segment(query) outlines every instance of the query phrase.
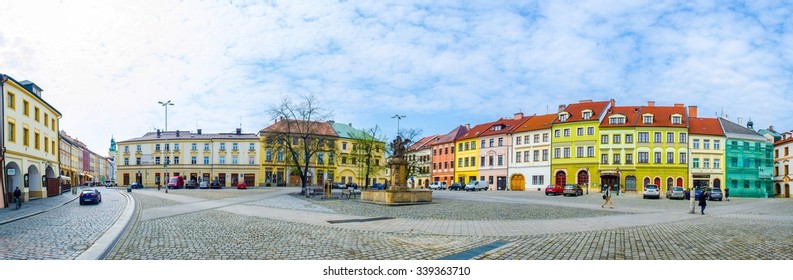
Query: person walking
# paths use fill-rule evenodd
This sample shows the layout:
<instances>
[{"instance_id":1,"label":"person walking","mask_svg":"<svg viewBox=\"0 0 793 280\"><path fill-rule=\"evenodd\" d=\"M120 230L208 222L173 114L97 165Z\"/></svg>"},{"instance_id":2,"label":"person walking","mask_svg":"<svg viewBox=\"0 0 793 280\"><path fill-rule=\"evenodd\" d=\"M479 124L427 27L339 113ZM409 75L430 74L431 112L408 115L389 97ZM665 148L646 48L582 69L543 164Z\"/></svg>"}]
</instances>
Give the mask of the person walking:
<instances>
[{"instance_id":1,"label":"person walking","mask_svg":"<svg viewBox=\"0 0 793 280\"><path fill-rule=\"evenodd\" d=\"M14 191L15 202L17 206L17 208L19 208L21 204L21 192L17 186Z\"/></svg>"},{"instance_id":2,"label":"person walking","mask_svg":"<svg viewBox=\"0 0 793 280\"><path fill-rule=\"evenodd\" d=\"M699 204L698 204L701 208L701 214L704 215L704 211L706 207L707 201L707 192L703 189L702 193L700 195L699 200Z\"/></svg>"},{"instance_id":3,"label":"person walking","mask_svg":"<svg viewBox=\"0 0 793 280\"><path fill-rule=\"evenodd\" d=\"M613 210L613 203L611 199L611 196L612 188L610 185L608 189L607 188L603 196L603 198L606 200L601 204L601 208L602 208L608 203Z\"/></svg>"}]
</instances>

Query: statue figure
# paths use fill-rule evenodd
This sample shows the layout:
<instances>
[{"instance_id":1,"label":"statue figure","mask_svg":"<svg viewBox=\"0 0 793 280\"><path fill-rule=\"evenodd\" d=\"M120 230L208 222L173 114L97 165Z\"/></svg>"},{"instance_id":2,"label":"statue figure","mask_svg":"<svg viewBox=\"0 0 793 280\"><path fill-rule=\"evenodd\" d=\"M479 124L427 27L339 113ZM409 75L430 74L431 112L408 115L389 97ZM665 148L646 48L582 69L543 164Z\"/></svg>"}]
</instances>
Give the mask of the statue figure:
<instances>
[{"instance_id":1,"label":"statue figure","mask_svg":"<svg viewBox=\"0 0 793 280\"><path fill-rule=\"evenodd\" d=\"M404 158L406 147L409 144L410 140L408 139L403 140L401 136L397 136L391 144L391 148L392 148L394 155L393 153L394 158Z\"/></svg>"}]
</instances>

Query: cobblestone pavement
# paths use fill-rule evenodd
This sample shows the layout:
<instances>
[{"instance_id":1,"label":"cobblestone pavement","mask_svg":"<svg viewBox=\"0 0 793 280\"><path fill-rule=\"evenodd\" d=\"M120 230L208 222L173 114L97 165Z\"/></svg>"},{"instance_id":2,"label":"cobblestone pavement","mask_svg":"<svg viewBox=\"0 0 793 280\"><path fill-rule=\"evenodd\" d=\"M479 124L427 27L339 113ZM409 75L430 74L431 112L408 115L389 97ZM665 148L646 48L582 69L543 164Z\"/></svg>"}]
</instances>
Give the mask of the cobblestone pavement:
<instances>
[{"instance_id":1,"label":"cobblestone pavement","mask_svg":"<svg viewBox=\"0 0 793 280\"><path fill-rule=\"evenodd\" d=\"M547 197L538 192L461 192L439 191L434 193L434 203L429 205L389 207L362 203L358 200L306 198L296 195L298 188L268 188L244 190L180 190L167 194L147 189L131 193L139 206L131 226L108 256L108 259L268 259L293 260L311 259L366 260L398 259L417 260L438 259L470 251L497 241L504 241L504 245L488 251L475 253L473 259L630 259L634 260L685 259L745 260L750 259L793 259L793 241L789 238L793 225L793 199L740 199L710 203L704 215L689 214L690 201L646 200L635 194L623 194L615 199L615 209L602 209L599 192L579 197Z\"/></svg>"},{"instance_id":2,"label":"cobblestone pavement","mask_svg":"<svg viewBox=\"0 0 793 280\"><path fill-rule=\"evenodd\" d=\"M44 199L36 199L23 204L23 208L19 210L13 210L9 208L0 209L0 259L11 260L63 260L76 259L92 247L107 230L117 222L120 213L126 206L126 199L118 189L97 188L102 192L102 202L95 205L79 205L76 194L68 193Z\"/></svg>"}]
</instances>

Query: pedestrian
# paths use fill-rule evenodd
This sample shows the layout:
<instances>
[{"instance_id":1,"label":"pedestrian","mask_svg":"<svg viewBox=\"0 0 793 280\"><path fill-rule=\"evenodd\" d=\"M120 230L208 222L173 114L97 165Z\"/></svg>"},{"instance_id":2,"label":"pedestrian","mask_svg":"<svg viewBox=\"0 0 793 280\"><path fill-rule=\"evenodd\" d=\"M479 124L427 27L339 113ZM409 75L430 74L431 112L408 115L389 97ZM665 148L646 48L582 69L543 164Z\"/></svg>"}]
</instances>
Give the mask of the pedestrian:
<instances>
[{"instance_id":1,"label":"pedestrian","mask_svg":"<svg viewBox=\"0 0 793 280\"><path fill-rule=\"evenodd\" d=\"M17 187L15 187L14 194L14 196L17 201L19 200L21 196L21 192L19 188Z\"/></svg>"},{"instance_id":2,"label":"pedestrian","mask_svg":"<svg viewBox=\"0 0 793 280\"><path fill-rule=\"evenodd\" d=\"M613 210L613 203L611 199L612 186L611 188L610 185L608 189L607 188L603 196L603 198L606 200L601 204L601 208L602 208L608 203Z\"/></svg>"},{"instance_id":3,"label":"pedestrian","mask_svg":"<svg viewBox=\"0 0 793 280\"><path fill-rule=\"evenodd\" d=\"M729 188L725 188L725 197L726 201L730 201L729 196Z\"/></svg>"},{"instance_id":4,"label":"pedestrian","mask_svg":"<svg viewBox=\"0 0 793 280\"><path fill-rule=\"evenodd\" d=\"M707 192L703 189L698 199L699 199L699 204L698 204L701 208L701 214L704 215L704 211L706 207L707 201Z\"/></svg>"}]
</instances>

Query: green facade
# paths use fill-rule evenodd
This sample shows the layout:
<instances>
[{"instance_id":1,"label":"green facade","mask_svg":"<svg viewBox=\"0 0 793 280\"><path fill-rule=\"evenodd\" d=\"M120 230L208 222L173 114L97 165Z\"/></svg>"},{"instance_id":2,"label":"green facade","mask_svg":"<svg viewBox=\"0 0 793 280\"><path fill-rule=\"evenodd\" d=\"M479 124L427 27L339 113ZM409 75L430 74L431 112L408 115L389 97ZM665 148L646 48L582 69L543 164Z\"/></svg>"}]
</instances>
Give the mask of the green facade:
<instances>
[{"instance_id":1,"label":"green facade","mask_svg":"<svg viewBox=\"0 0 793 280\"><path fill-rule=\"evenodd\" d=\"M749 140L745 139L728 138L726 145L726 180L725 184L729 191L731 197L758 197L762 198L773 197L773 144L766 141Z\"/></svg>"}]
</instances>

